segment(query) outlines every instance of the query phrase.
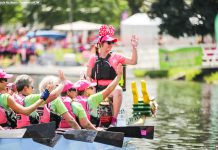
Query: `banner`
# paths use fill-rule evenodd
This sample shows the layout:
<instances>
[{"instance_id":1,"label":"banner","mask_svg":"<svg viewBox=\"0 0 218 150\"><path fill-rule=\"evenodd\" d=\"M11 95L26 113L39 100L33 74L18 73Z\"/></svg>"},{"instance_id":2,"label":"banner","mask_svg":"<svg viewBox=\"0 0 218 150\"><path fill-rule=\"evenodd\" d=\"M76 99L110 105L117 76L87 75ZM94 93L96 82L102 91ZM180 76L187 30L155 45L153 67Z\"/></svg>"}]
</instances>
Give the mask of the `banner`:
<instances>
[{"instance_id":1,"label":"banner","mask_svg":"<svg viewBox=\"0 0 218 150\"><path fill-rule=\"evenodd\" d=\"M202 48L200 47L185 47L187 48L182 48L171 50L164 49L160 48L159 51L159 55L160 69L180 68L195 67L201 67L202 65Z\"/></svg>"}]
</instances>

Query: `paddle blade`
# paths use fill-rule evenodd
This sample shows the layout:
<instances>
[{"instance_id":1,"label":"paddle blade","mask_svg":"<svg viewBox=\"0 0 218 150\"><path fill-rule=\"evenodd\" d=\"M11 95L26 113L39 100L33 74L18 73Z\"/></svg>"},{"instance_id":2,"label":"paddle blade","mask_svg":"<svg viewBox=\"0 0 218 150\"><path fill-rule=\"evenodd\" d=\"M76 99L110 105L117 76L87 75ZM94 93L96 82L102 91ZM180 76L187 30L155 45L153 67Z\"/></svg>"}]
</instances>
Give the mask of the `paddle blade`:
<instances>
[{"instance_id":1,"label":"paddle blade","mask_svg":"<svg viewBox=\"0 0 218 150\"><path fill-rule=\"evenodd\" d=\"M153 139L154 135L154 126L127 126L123 127L111 127L106 130L108 131L119 132L123 132L125 137L141 138L152 139Z\"/></svg>"},{"instance_id":2,"label":"paddle blade","mask_svg":"<svg viewBox=\"0 0 218 150\"><path fill-rule=\"evenodd\" d=\"M55 135L55 122L49 122L51 123L35 124L25 127L27 128L27 130L24 135L23 138L53 138Z\"/></svg>"},{"instance_id":3,"label":"paddle blade","mask_svg":"<svg viewBox=\"0 0 218 150\"><path fill-rule=\"evenodd\" d=\"M57 143L59 140L61 136L62 135L57 134L52 138L33 138L33 141L39 143L50 147L54 147Z\"/></svg>"},{"instance_id":4,"label":"paddle blade","mask_svg":"<svg viewBox=\"0 0 218 150\"><path fill-rule=\"evenodd\" d=\"M105 144L119 147L122 147L124 138L124 133L118 132L101 131L98 131L97 136L96 136L94 141L96 142Z\"/></svg>"},{"instance_id":5,"label":"paddle blade","mask_svg":"<svg viewBox=\"0 0 218 150\"><path fill-rule=\"evenodd\" d=\"M90 142L90 143L94 142L94 140L97 134L97 131L89 130L68 130L70 131L65 131L67 132L63 133L63 136L67 139L73 140L86 142Z\"/></svg>"},{"instance_id":6,"label":"paddle blade","mask_svg":"<svg viewBox=\"0 0 218 150\"><path fill-rule=\"evenodd\" d=\"M23 138L24 135L27 129L23 128L25 129L19 129L5 130L0 130L0 138Z\"/></svg>"}]
</instances>

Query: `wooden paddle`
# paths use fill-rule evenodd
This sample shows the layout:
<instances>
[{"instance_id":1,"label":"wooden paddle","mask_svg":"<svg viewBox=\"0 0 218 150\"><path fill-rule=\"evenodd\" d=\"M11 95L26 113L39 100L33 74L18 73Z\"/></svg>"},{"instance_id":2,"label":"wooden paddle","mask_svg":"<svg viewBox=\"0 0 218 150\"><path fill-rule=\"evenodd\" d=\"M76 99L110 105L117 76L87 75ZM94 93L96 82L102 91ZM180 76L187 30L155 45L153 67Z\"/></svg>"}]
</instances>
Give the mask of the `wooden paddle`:
<instances>
[{"instance_id":1,"label":"wooden paddle","mask_svg":"<svg viewBox=\"0 0 218 150\"><path fill-rule=\"evenodd\" d=\"M49 123L41 124L37 124L31 125L21 129L16 129L4 130L0 130L0 138L53 138L55 135L55 122L51 122Z\"/></svg>"},{"instance_id":2,"label":"wooden paddle","mask_svg":"<svg viewBox=\"0 0 218 150\"><path fill-rule=\"evenodd\" d=\"M140 138L153 139L154 137L154 126L123 126L119 127L111 127L107 129L107 131L120 132L124 133L124 135L125 137Z\"/></svg>"},{"instance_id":3,"label":"wooden paddle","mask_svg":"<svg viewBox=\"0 0 218 150\"><path fill-rule=\"evenodd\" d=\"M122 147L124 138L124 134L120 132L101 131L89 130L68 130L60 129L56 131L57 135L55 137L51 138L45 138L37 139L33 139L34 141L48 146L52 147L56 144L60 137L60 135L61 135L65 136L63 137L69 140L74 140L78 141L87 142L91 143L96 142L105 144L120 147Z\"/></svg>"}]
</instances>

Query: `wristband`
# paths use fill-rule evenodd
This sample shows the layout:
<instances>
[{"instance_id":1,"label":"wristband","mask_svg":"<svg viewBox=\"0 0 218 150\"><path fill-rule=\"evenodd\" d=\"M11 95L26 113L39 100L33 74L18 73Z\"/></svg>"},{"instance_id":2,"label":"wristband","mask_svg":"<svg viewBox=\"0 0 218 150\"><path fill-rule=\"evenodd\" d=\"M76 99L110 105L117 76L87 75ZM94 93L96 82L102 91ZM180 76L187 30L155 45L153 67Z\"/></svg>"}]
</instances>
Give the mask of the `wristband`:
<instances>
[{"instance_id":1,"label":"wristband","mask_svg":"<svg viewBox=\"0 0 218 150\"><path fill-rule=\"evenodd\" d=\"M47 88L46 90L45 88L45 92L44 90L40 97L42 99L43 99L45 102L48 97L49 97L50 93Z\"/></svg>"}]
</instances>

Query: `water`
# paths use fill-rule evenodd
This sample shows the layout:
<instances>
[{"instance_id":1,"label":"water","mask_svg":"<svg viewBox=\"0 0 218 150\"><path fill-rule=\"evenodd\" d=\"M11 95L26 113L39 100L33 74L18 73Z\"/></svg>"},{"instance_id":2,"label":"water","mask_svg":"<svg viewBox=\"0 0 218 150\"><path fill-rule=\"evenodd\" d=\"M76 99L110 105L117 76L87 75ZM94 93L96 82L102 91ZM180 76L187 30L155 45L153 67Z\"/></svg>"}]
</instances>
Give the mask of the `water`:
<instances>
[{"instance_id":1,"label":"water","mask_svg":"<svg viewBox=\"0 0 218 150\"><path fill-rule=\"evenodd\" d=\"M218 85L209 85L190 82L176 81L162 81L164 80L150 81L148 79L147 84L148 91L156 96L156 99L159 105L158 114L156 119L153 119L153 123L155 126L155 136L154 140L140 139L129 140L125 145L127 149L198 149L218 149Z\"/></svg>"},{"instance_id":2,"label":"water","mask_svg":"<svg viewBox=\"0 0 218 150\"><path fill-rule=\"evenodd\" d=\"M156 101L158 102L159 106L157 118L153 118L149 119L146 125L155 125L155 135L153 140L143 139L125 139L125 141L122 149L132 150L155 149L198 149L196 150L205 149L218 149L218 85L210 85L191 82L177 81L157 80L153 80L145 79L147 84L147 90L150 95L156 97ZM135 80L138 86L139 96L141 96L140 89L140 79L129 78L127 81L127 91L123 95L123 105L127 108L125 111L126 116L131 116L132 99L132 95L130 89L130 81ZM35 86L43 78L40 76L33 76L35 80ZM106 146L105 148L104 146L99 149L114 149L114 147ZM71 78L72 82L77 80L75 78Z\"/></svg>"}]
</instances>

